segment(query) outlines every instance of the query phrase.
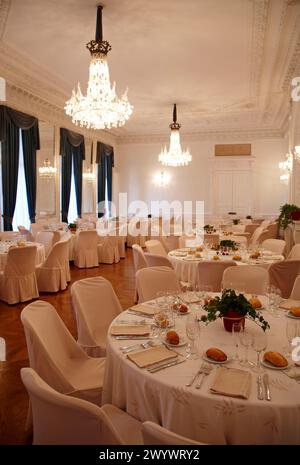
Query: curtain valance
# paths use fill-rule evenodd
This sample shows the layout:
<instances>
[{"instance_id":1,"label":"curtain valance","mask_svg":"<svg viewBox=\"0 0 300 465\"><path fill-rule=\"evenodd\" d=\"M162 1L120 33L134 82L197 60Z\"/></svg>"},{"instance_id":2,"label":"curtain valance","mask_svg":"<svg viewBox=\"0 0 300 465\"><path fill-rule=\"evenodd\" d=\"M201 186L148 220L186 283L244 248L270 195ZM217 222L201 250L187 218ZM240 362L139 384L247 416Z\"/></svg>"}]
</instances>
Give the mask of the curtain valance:
<instances>
[{"instance_id":1,"label":"curtain valance","mask_svg":"<svg viewBox=\"0 0 300 465\"><path fill-rule=\"evenodd\" d=\"M32 116L18 111L4 105L0 105L0 142L6 141L7 135L9 131L8 126L12 124L20 129L27 130L31 129L32 142L35 149L38 150L40 149L40 145L39 130L38 119Z\"/></svg>"},{"instance_id":2,"label":"curtain valance","mask_svg":"<svg viewBox=\"0 0 300 465\"><path fill-rule=\"evenodd\" d=\"M80 134L76 133L64 128L60 128L60 155L64 156L68 153L68 149L69 151L71 146L76 149L78 154L81 158L83 161L85 158L85 145L84 136Z\"/></svg>"},{"instance_id":3,"label":"curtain valance","mask_svg":"<svg viewBox=\"0 0 300 465\"><path fill-rule=\"evenodd\" d=\"M111 162L113 167L114 165L114 150L112 146L99 142L97 142L96 161L97 164L99 164L103 163L103 159L106 157L111 157Z\"/></svg>"}]
</instances>

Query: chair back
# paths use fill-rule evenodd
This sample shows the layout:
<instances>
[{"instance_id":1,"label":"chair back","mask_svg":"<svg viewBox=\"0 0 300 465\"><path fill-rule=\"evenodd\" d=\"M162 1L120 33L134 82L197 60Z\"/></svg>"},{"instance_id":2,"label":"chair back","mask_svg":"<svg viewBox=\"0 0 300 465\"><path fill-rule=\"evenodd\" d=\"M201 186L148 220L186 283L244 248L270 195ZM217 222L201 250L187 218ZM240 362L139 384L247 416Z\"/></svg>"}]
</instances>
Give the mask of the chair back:
<instances>
[{"instance_id":1,"label":"chair back","mask_svg":"<svg viewBox=\"0 0 300 465\"><path fill-rule=\"evenodd\" d=\"M291 299L298 300L300 301L300 274L295 280L290 297Z\"/></svg>"},{"instance_id":2,"label":"chair back","mask_svg":"<svg viewBox=\"0 0 300 465\"><path fill-rule=\"evenodd\" d=\"M140 303L146 301L156 298L158 292L168 291L176 293L181 290L179 281L174 270L168 267L163 266L161 267L152 267L144 268L140 270L136 273L136 285Z\"/></svg>"},{"instance_id":3,"label":"chair back","mask_svg":"<svg viewBox=\"0 0 300 465\"><path fill-rule=\"evenodd\" d=\"M31 223L31 231L35 240L36 240L36 236L38 232L43 230L43 225L39 223Z\"/></svg>"},{"instance_id":4,"label":"chair back","mask_svg":"<svg viewBox=\"0 0 300 465\"><path fill-rule=\"evenodd\" d=\"M223 275L224 270L229 267L236 266L235 262L230 260L226 261L216 261L206 260L208 261L203 261L198 264L198 284L199 288L205 290L207 286L210 286L212 292L221 292L221 286Z\"/></svg>"},{"instance_id":5,"label":"chair back","mask_svg":"<svg viewBox=\"0 0 300 465\"><path fill-rule=\"evenodd\" d=\"M283 298L289 298L292 291L295 280L300 273L300 260L284 260L270 265L269 270L269 282L273 285L281 290L281 294Z\"/></svg>"},{"instance_id":6,"label":"chair back","mask_svg":"<svg viewBox=\"0 0 300 465\"><path fill-rule=\"evenodd\" d=\"M4 275L7 277L23 277L31 274L35 272L36 261L37 247L33 245L22 247L13 247L8 250L6 264L4 270Z\"/></svg>"},{"instance_id":7,"label":"chair back","mask_svg":"<svg viewBox=\"0 0 300 465\"><path fill-rule=\"evenodd\" d=\"M45 253L46 257L48 255L52 246L54 242L54 233L50 231L38 231L36 235L36 242L37 242L44 245Z\"/></svg>"},{"instance_id":8,"label":"chair back","mask_svg":"<svg viewBox=\"0 0 300 465\"><path fill-rule=\"evenodd\" d=\"M222 285L223 289L235 289L234 283L238 284L242 283L244 285L243 292L254 294L260 294L260 295L265 293L268 280L268 271L264 268L258 266L252 265L245 265L241 266L230 267L225 270L223 274ZM237 285L237 290L240 290Z\"/></svg>"},{"instance_id":9,"label":"chair back","mask_svg":"<svg viewBox=\"0 0 300 465\"><path fill-rule=\"evenodd\" d=\"M256 228L250 239L249 243L252 245L256 245L260 243L260 237L262 234L264 230L264 227L260 226Z\"/></svg>"},{"instance_id":10,"label":"chair back","mask_svg":"<svg viewBox=\"0 0 300 465\"><path fill-rule=\"evenodd\" d=\"M142 424L142 433L145 445L197 445L204 444L185 437L172 432L165 428L151 421L147 421Z\"/></svg>"},{"instance_id":11,"label":"chair back","mask_svg":"<svg viewBox=\"0 0 300 465\"><path fill-rule=\"evenodd\" d=\"M295 244L292 248L287 258L289 260L300 260L300 244Z\"/></svg>"},{"instance_id":12,"label":"chair back","mask_svg":"<svg viewBox=\"0 0 300 465\"><path fill-rule=\"evenodd\" d=\"M173 235L169 235L165 236L162 236L161 239L163 245L166 251L169 252L171 251L179 248L179 236Z\"/></svg>"},{"instance_id":13,"label":"chair back","mask_svg":"<svg viewBox=\"0 0 300 465\"><path fill-rule=\"evenodd\" d=\"M162 244L159 240L156 240L152 239L154 240L149 240L145 242L146 249L148 253L156 254L159 255L163 256L167 256L166 250L165 249Z\"/></svg>"},{"instance_id":14,"label":"chair back","mask_svg":"<svg viewBox=\"0 0 300 465\"><path fill-rule=\"evenodd\" d=\"M172 264L168 258L163 256L149 253L144 253L144 254L147 264L148 267L159 266L166 266L172 268L173 268Z\"/></svg>"},{"instance_id":15,"label":"chair back","mask_svg":"<svg viewBox=\"0 0 300 465\"><path fill-rule=\"evenodd\" d=\"M48 256L42 266L42 267L49 268L64 268L66 263L67 258L68 260L69 249L69 245L68 241L59 241L54 244L51 249L48 255Z\"/></svg>"},{"instance_id":16,"label":"chair back","mask_svg":"<svg viewBox=\"0 0 300 465\"><path fill-rule=\"evenodd\" d=\"M250 239L252 235L259 225L260 224L247 224L246 226L245 224L245 228L244 232L246 233L250 233Z\"/></svg>"},{"instance_id":17,"label":"chair back","mask_svg":"<svg viewBox=\"0 0 300 465\"><path fill-rule=\"evenodd\" d=\"M122 312L122 308L110 282L102 277L94 277L77 281L72 285L71 290L72 304L76 319L78 338L78 342L87 353L91 356L104 356L106 348L106 339L109 327L113 319Z\"/></svg>"},{"instance_id":18,"label":"chair back","mask_svg":"<svg viewBox=\"0 0 300 465\"><path fill-rule=\"evenodd\" d=\"M286 246L286 242L283 240L278 239L274 239L270 238L272 239L267 239L263 241L261 245L265 249L275 253L276 254L283 255Z\"/></svg>"},{"instance_id":19,"label":"chair back","mask_svg":"<svg viewBox=\"0 0 300 465\"><path fill-rule=\"evenodd\" d=\"M143 249L137 244L133 244L132 247L133 254L133 258L135 270L136 273L139 270L148 266L145 258Z\"/></svg>"}]
</instances>

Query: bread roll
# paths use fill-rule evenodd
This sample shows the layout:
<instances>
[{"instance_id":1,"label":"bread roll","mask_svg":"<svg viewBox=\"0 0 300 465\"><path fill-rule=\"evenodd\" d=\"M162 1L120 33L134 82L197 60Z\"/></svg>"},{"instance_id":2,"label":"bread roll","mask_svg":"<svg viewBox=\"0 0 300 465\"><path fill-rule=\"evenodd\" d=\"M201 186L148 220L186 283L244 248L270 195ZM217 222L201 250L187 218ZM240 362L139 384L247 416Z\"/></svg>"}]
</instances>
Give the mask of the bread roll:
<instances>
[{"instance_id":1,"label":"bread roll","mask_svg":"<svg viewBox=\"0 0 300 465\"><path fill-rule=\"evenodd\" d=\"M178 345L179 343L179 339L180 339L178 334L174 331L169 331L166 335L166 339L168 343L174 345Z\"/></svg>"},{"instance_id":2,"label":"bread roll","mask_svg":"<svg viewBox=\"0 0 300 465\"><path fill-rule=\"evenodd\" d=\"M187 305L183 304L182 303L179 307L179 312L182 313L186 313L188 312L188 308Z\"/></svg>"},{"instance_id":3,"label":"bread roll","mask_svg":"<svg viewBox=\"0 0 300 465\"><path fill-rule=\"evenodd\" d=\"M257 309L262 307L262 304L260 300L256 297L253 297L249 299L249 303L251 304L253 308Z\"/></svg>"},{"instance_id":4,"label":"bread roll","mask_svg":"<svg viewBox=\"0 0 300 465\"><path fill-rule=\"evenodd\" d=\"M277 352L271 351L269 351L264 354L264 361L266 361L272 364L273 366L278 367L284 367L288 366L288 362L286 358L281 354Z\"/></svg>"},{"instance_id":5,"label":"bread roll","mask_svg":"<svg viewBox=\"0 0 300 465\"><path fill-rule=\"evenodd\" d=\"M221 350L217 348L209 348L206 352L206 356L211 359L213 360L222 362L227 360L227 355Z\"/></svg>"},{"instance_id":6,"label":"bread roll","mask_svg":"<svg viewBox=\"0 0 300 465\"><path fill-rule=\"evenodd\" d=\"M300 307L291 307L290 309L290 313L294 315L295 316L300 318Z\"/></svg>"}]
</instances>

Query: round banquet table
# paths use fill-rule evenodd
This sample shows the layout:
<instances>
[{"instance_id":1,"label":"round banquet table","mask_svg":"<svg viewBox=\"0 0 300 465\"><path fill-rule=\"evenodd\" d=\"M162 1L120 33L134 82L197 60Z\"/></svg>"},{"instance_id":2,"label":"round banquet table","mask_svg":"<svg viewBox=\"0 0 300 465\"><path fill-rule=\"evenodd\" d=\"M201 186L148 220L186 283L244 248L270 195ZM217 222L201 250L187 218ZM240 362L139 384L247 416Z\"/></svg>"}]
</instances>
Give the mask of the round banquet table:
<instances>
[{"instance_id":1,"label":"round banquet table","mask_svg":"<svg viewBox=\"0 0 300 465\"><path fill-rule=\"evenodd\" d=\"M281 371L270 369L264 370L269 374L270 388L272 398L271 402L257 399L257 374L251 370L251 390L248 400L214 394L209 391L219 366L212 363L213 369L204 380L200 389L185 386L201 366L203 352L210 347L217 347L226 352L230 359L226 367L243 369L238 362L232 360L233 348L232 335L224 330L223 323L220 319L206 326L202 322L198 347L199 353L199 360L187 360L182 363L154 373L139 368L121 352L120 346L136 344L137 341L117 340L108 335L107 344L107 358L102 403L111 403L124 410L141 421L149 420L158 423L176 433L204 443L221 444L300 444L300 385ZM285 332L286 318L284 310L281 318L274 317L269 311L265 310L264 315L272 328L267 331L268 343L267 350L276 350L283 353L283 348L287 343ZM185 327L185 316L176 317L176 329L182 336ZM123 312L112 324L125 317L127 321L139 321L141 317ZM245 325L251 330L257 328L256 324L247 319ZM250 360L256 360L256 353L250 348L249 353ZM185 355L185 347L175 349Z\"/></svg>"},{"instance_id":2,"label":"round banquet table","mask_svg":"<svg viewBox=\"0 0 300 465\"><path fill-rule=\"evenodd\" d=\"M177 253L181 254L181 250L182 251L187 249L177 249L179 250L174 250L168 253L168 257L171 262L174 269L179 280L185 282L190 282L193 286L197 284L198 280L198 273L197 271L198 263L205 260L212 260L213 256L216 255L216 251L208 251L207 258L203 258L203 252L201 252L202 257L198 258L192 255L178 256ZM241 266L246 265L254 265L263 267L267 269L273 263L284 259L283 255L276 255L277 259L275 261L270 254L260 259L254 260L247 258L241 261L236 261L237 265ZM219 254L220 260L232 260L233 254L224 256ZM238 250L234 255L239 255Z\"/></svg>"},{"instance_id":3,"label":"round banquet table","mask_svg":"<svg viewBox=\"0 0 300 465\"><path fill-rule=\"evenodd\" d=\"M41 265L45 260L45 252L44 245L39 243L30 242L26 242L26 246L30 246L35 245L37 248L36 262L36 266ZM12 244L6 243L5 247L4 245L0 247L0 271L4 270L7 259L7 257L8 247L15 244Z\"/></svg>"}]
</instances>

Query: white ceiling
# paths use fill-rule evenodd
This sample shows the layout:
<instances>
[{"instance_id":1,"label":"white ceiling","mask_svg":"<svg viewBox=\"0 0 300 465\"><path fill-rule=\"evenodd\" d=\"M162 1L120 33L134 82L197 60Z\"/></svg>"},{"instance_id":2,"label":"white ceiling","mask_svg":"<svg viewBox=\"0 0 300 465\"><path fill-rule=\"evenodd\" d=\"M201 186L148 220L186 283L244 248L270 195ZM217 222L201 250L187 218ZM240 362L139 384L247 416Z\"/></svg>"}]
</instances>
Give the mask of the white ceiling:
<instances>
[{"instance_id":1,"label":"white ceiling","mask_svg":"<svg viewBox=\"0 0 300 465\"><path fill-rule=\"evenodd\" d=\"M116 80L119 95L129 86L129 100L134 106L134 114L126 125L114 132L122 137L137 135L165 133L171 120L172 105L175 101L178 105L178 119L182 126L182 132L193 132L226 130L279 129L284 122L289 98L289 85L286 80L293 67L297 69L300 59L295 55L300 38L297 22L300 18L300 1L283 0L103 0L103 16L104 38L112 44L112 50L108 56L111 80ZM67 99L75 83L80 80L82 91L86 89L90 56L85 44L94 37L97 0L12 0L2 40L65 82L62 89Z\"/></svg>"}]
</instances>

